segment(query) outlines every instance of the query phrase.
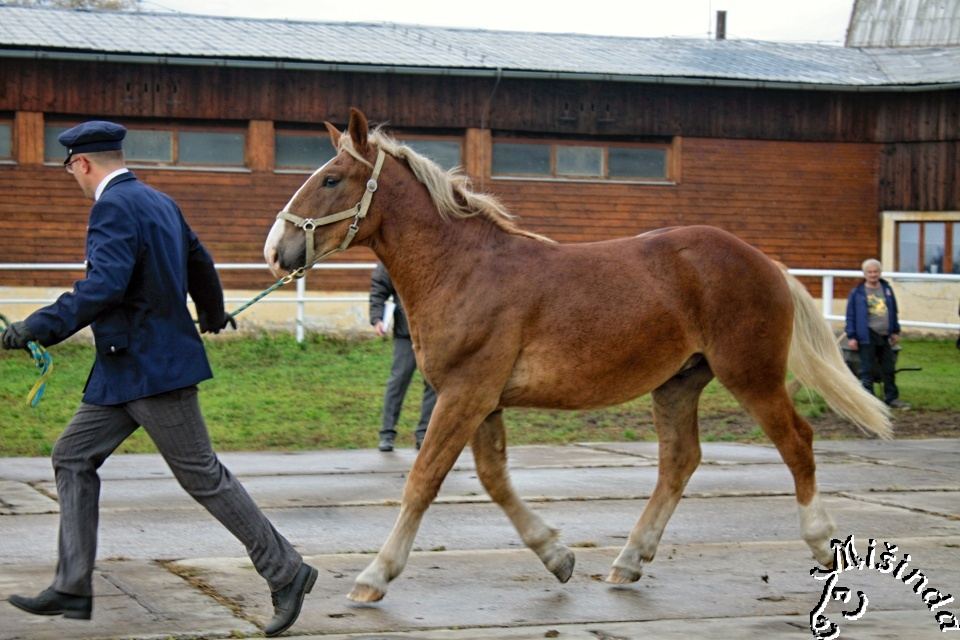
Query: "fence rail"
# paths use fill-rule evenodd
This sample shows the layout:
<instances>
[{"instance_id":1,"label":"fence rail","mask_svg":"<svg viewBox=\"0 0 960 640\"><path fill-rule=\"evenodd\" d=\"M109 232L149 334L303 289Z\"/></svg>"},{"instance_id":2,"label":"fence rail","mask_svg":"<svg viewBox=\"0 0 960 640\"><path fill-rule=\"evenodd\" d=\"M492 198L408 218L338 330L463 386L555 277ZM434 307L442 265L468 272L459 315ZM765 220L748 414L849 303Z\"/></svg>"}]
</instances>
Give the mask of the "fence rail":
<instances>
[{"instance_id":1,"label":"fence rail","mask_svg":"<svg viewBox=\"0 0 960 640\"><path fill-rule=\"evenodd\" d=\"M304 340L305 308L306 303L365 302L369 299L365 295L321 296L306 295L305 278L296 280L295 296L267 297L260 302L270 304L296 304L296 335L298 342ZM820 277L822 285L823 317L832 321L843 321L844 317L833 314L835 279L862 279L862 272L855 270L791 269L790 273L799 277ZM82 263L0 263L0 271L83 271L86 266ZM960 275L919 273L886 272L882 275L886 280L896 282L912 282L927 281L960 283ZM903 326L929 329L960 330L960 323L947 323L920 321L901 318L899 323ZM373 270L375 263L331 263L316 264L311 268L319 271L328 270ZM266 264L257 263L221 263L216 265L219 270L267 270ZM43 298L0 298L0 303L11 304L48 304L54 300ZM247 302L245 298L228 297L224 300L228 304Z\"/></svg>"}]
</instances>

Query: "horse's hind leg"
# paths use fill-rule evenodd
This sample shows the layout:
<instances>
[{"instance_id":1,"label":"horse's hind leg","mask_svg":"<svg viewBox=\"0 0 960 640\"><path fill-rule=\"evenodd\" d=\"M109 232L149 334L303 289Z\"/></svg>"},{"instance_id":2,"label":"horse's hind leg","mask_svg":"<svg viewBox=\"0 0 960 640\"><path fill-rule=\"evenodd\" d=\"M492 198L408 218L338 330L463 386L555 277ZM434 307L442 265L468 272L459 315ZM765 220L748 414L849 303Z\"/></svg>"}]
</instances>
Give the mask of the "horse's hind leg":
<instances>
[{"instance_id":1,"label":"horse's hind leg","mask_svg":"<svg viewBox=\"0 0 960 640\"><path fill-rule=\"evenodd\" d=\"M575 558L574 553L558 541L558 531L549 526L535 513L526 504L516 493L511 483L506 463L506 439L501 410L489 415L474 434L472 441L472 448L480 481L494 502L500 506L512 522L525 544L534 551L546 567L562 582L566 582L572 574Z\"/></svg>"},{"instance_id":2,"label":"horse's hind leg","mask_svg":"<svg viewBox=\"0 0 960 640\"><path fill-rule=\"evenodd\" d=\"M698 400L702 390L713 377L708 363L701 359L699 363L675 376L652 393L654 418L659 440L658 481L650 499L637 523L631 532L628 541L614 562L606 582L621 584L637 581L642 574L642 564L653 560L663 532L681 497L688 480L699 464L701 457L697 416Z\"/></svg>"},{"instance_id":3,"label":"horse's hind leg","mask_svg":"<svg viewBox=\"0 0 960 640\"><path fill-rule=\"evenodd\" d=\"M815 477L815 464L812 445L813 432L808 422L798 415L783 383L770 383L769 379L761 382L757 380L757 386L735 387L727 385L730 390L757 421L775 445L793 475L799 510L802 537L811 549L816 560L825 566L832 566L833 554L829 544L836 526L824 508L818 492Z\"/></svg>"}]
</instances>

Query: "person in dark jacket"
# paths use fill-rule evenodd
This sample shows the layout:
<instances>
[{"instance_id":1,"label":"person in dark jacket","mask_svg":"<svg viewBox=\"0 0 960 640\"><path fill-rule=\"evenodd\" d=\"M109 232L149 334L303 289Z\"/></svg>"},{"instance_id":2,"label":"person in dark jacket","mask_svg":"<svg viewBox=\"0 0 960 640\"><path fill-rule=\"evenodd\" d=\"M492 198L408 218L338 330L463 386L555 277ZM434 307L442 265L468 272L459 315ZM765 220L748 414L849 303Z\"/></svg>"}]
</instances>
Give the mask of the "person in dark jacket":
<instances>
[{"instance_id":1,"label":"person in dark jacket","mask_svg":"<svg viewBox=\"0 0 960 640\"><path fill-rule=\"evenodd\" d=\"M385 336L387 329L384 316L387 299L392 297L395 306L392 317L393 340L393 356L390 374L385 392L382 421L378 449L384 452L393 451L396 434L396 427L404 398L417 365L414 354L407 319L388 273L383 264L378 263L372 276L369 308L370 322L378 336ZM416 442L415 447L419 449L425 436L431 415L436 402L436 394L432 387L425 381L420 417L415 434Z\"/></svg>"},{"instance_id":2,"label":"person in dark jacket","mask_svg":"<svg viewBox=\"0 0 960 640\"><path fill-rule=\"evenodd\" d=\"M293 624L300 612L304 594L310 590L318 574L273 526L213 451L199 405L196 384L213 376L202 343L187 306L188 292L196 304L201 332L216 333L236 323L224 310L223 292L212 258L189 227L174 200L142 183L123 165L122 142L127 130L114 122L89 121L67 130L58 139L67 149L66 168L94 204L90 212L86 245L87 272L71 291L21 321L10 324L1 337L5 349L23 349L30 340L45 346L55 345L88 325L92 328L97 353L78 410L57 441L52 453L60 510L59 559L52 585L35 597L9 596L9 603L30 613L88 620L92 614L92 579L96 554L99 492L98 468L126 438L143 425L182 487L244 544L257 571L266 579L272 592L276 614L264 630L268 636L277 635Z\"/></svg>"},{"instance_id":3,"label":"person in dark jacket","mask_svg":"<svg viewBox=\"0 0 960 640\"><path fill-rule=\"evenodd\" d=\"M907 404L899 400L899 392L895 383L895 362L893 348L898 344L901 330L898 320L898 310L896 298L888 282L881 278L882 266L876 258L863 261L862 268L865 279L852 290L847 301L845 330L850 350L858 351L860 360L859 373L862 384L870 393L874 394L874 363L879 360L885 401L892 408L908 408Z\"/></svg>"}]
</instances>

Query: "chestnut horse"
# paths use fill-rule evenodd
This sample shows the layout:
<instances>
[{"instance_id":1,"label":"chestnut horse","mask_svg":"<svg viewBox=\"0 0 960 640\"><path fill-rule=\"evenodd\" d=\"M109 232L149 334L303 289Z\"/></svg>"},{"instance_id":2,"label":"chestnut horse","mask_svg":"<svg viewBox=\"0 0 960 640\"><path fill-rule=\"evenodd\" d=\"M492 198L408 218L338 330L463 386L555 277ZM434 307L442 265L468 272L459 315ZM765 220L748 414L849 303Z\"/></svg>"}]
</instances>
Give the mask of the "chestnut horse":
<instances>
[{"instance_id":1,"label":"chestnut horse","mask_svg":"<svg viewBox=\"0 0 960 640\"><path fill-rule=\"evenodd\" d=\"M352 108L347 133L326 124L338 153L304 183L277 217L263 251L274 273L299 269L352 244L369 247L386 266L407 311L418 366L437 393L437 402L421 449L406 482L398 519L375 559L357 578L350 599L376 602L405 567L421 519L465 445L471 444L478 475L489 496L504 510L524 542L561 582L570 579L575 555L558 540L558 532L527 507L512 487L506 464L506 440L502 410L507 407L582 409L615 405L651 391L659 446L658 480L651 497L606 579L613 584L639 580L643 563L652 561L665 527L700 459L697 408L700 392L714 376L734 395L776 446L794 479L802 535L817 561L827 566L833 561L829 544L834 528L817 492L811 427L796 411L785 386L787 369L851 421L882 438L891 436L889 413L846 369L829 327L804 287L781 266L727 232L704 226L670 228L604 242L561 244L519 228L496 199L474 192L463 174L446 171L377 130L370 133L365 115Z\"/></svg>"}]
</instances>

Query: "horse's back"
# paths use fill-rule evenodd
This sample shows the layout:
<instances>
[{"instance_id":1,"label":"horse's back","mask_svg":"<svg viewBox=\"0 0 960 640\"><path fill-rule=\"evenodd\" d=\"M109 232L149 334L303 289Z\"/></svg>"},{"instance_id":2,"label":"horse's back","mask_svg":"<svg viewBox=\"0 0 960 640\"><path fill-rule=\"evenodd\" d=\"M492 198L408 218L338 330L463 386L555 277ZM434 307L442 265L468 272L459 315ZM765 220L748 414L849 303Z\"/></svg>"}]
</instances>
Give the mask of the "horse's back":
<instances>
[{"instance_id":1,"label":"horse's back","mask_svg":"<svg viewBox=\"0 0 960 640\"><path fill-rule=\"evenodd\" d=\"M542 405L547 396L559 396L561 406L595 406L619 402L652 390L674 375L694 353L704 353L734 337L747 342L750 333L762 330L771 299L789 307L789 294L784 298L777 290L786 286L775 264L754 248L726 232L710 227L673 227L633 237L600 242L545 246L534 258L515 303L526 310L524 336L508 395L518 404ZM792 307L772 311L778 328L792 316ZM584 379L593 381L589 388L582 387Z\"/></svg>"}]
</instances>

